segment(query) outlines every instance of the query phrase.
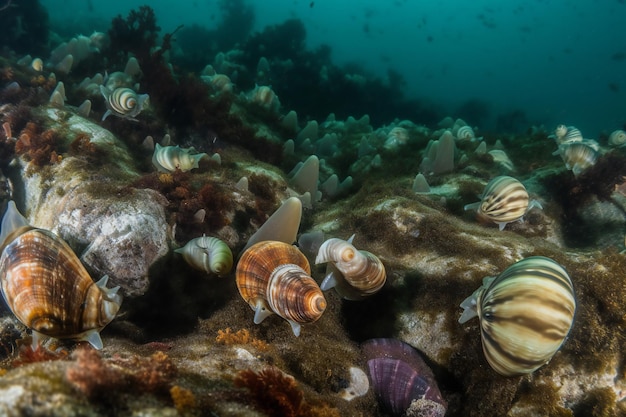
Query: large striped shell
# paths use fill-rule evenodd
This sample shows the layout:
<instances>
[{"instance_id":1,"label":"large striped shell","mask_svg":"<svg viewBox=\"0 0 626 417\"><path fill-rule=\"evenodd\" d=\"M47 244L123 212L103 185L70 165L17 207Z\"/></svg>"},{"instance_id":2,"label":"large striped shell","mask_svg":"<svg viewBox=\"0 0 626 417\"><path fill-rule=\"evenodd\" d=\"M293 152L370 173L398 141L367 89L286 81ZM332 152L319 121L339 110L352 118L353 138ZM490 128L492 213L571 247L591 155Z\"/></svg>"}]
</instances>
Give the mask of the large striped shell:
<instances>
[{"instance_id":1,"label":"large striped shell","mask_svg":"<svg viewBox=\"0 0 626 417\"><path fill-rule=\"evenodd\" d=\"M107 110L101 119L104 120L110 115L114 115L120 117L134 120L134 119L143 109L147 104L150 97L146 94L138 95L136 92L129 88L121 87L111 90L106 87L101 85L100 88L101 93L105 99L105 103Z\"/></svg>"},{"instance_id":2,"label":"large striped shell","mask_svg":"<svg viewBox=\"0 0 626 417\"><path fill-rule=\"evenodd\" d=\"M271 314L275 313L289 322L295 335L299 336L301 324L313 322L320 318L326 307L326 301L319 287L310 275L310 265L305 256L294 246L286 243L275 241L262 241L249 247L242 255L237 265L236 272L236 283L242 297L255 312L254 322L258 324Z\"/></svg>"},{"instance_id":3,"label":"large striped shell","mask_svg":"<svg viewBox=\"0 0 626 417\"><path fill-rule=\"evenodd\" d=\"M598 156L598 152L593 147L586 143L575 142L577 143L562 144L555 153L561 156L565 164L567 169L571 169L574 175L577 176L584 171L596 163Z\"/></svg>"},{"instance_id":4,"label":"large striped shell","mask_svg":"<svg viewBox=\"0 0 626 417\"><path fill-rule=\"evenodd\" d=\"M7 304L19 321L33 330L33 343L37 345L37 338L48 337L64 339L88 340L97 350L103 347L98 332L111 321L118 312L121 302L121 297L117 292L118 288L106 289L107 276L95 283L70 247L59 237L48 231L22 225L5 238L0 261L0 279L2 294ZM12 201L3 220L3 228L10 225L6 218L16 213L21 218Z\"/></svg>"},{"instance_id":5,"label":"large striped shell","mask_svg":"<svg viewBox=\"0 0 626 417\"><path fill-rule=\"evenodd\" d=\"M386 281L386 273L385 268L380 259L372 253L356 249L352 244L352 237L347 241L336 238L327 239L320 247L315 262L317 264L328 263L327 275L321 285L322 290L333 288L344 298L351 300L358 300L378 292L384 285Z\"/></svg>"},{"instance_id":6,"label":"large striped shell","mask_svg":"<svg viewBox=\"0 0 626 417\"><path fill-rule=\"evenodd\" d=\"M564 144L568 144L580 142L584 140L583 136L580 130L573 126L569 126L559 125L555 131L556 140L559 145Z\"/></svg>"},{"instance_id":7,"label":"large striped shell","mask_svg":"<svg viewBox=\"0 0 626 417\"><path fill-rule=\"evenodd\" d=\"M541 206L536 202L529 202L529 196L527 191L523 184L515 178L508 176L499 176L494 178L486 185L480 202L466 205L464 210L477 209L477 216L481 221L497 223L501 231L509 223L521 220L530 208L537 206Z\"/></svg>"},{"instance_id":8,"label":"large striped shell","mask_svg":"<svg viewBox=\"0 0 626 417\"><path fill-rule=\"evenodd\" d=\"M155 149L152 160L153 164L159 172L172 172L178 169L185 172L199 167L199 161L204 157L209 156L205 153L194 153L196 152L194 148L180 148L180 146L162 146L157 143Z\"/></svg>"},{"instance_id":9,"label":"large striped shell","mask_svg":"<svg viewBox=\"0 0 626 417\"><path fill-rule=\"evenodd\" d=\"M226 243L219 239L214 237L205 236L192 239L183 247L175 250L176 253L180 253L188 264L196 269L221 276L228 274L231 270L233 265L233 257L232 252Z\"/></svg>"},{"instance_id":10,"label":"large striped shell","mask_svg":"<svg viewBox=\"0 0 626 417\"><path fill-rule=\"evenodd\" d=\"M495 371L506 376L513 376L531 373L549 361L563 343L571 328L576 308L575 294L571 280L563 267L551 259L539 256L534 256L522 260L512 265L495 278L486 277L482 287L464 301L460 306L465 309L459 321L463 323L475 316L479 316L483 349L487 361Z\"/></svg>"}]
</instances>

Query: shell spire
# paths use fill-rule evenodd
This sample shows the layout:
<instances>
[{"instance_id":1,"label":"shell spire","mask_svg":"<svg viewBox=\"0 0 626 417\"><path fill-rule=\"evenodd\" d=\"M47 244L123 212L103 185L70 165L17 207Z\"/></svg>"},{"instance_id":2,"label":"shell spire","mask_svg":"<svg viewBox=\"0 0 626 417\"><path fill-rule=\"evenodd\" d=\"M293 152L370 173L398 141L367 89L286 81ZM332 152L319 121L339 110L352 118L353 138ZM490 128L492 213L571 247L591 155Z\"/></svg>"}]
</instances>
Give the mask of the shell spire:
<instances>
[{"instance_id":1,"label":"shell spire","mask_svg":"<svg viewBox=\"0 0 626 417\"><path fill-rule=\"evenodd\" d=\"M149 104L149 94L144 94L138 95L136 92L129 88L123 87L119 87L112 90L103 85L100 85L100 91L105 100L105 104L107 109L102 118L103 122L109 115L111 115L135 121L138 119L134 118Z\"/></svg>"}]
</instances>

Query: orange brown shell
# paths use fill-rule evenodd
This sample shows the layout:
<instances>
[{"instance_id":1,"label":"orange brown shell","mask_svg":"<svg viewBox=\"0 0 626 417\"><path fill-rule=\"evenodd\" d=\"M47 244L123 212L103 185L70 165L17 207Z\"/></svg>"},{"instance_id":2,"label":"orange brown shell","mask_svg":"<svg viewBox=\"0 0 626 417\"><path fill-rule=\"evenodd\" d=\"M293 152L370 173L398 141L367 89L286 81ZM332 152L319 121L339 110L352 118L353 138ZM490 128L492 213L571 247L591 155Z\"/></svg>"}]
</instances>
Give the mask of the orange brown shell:
<instances>
[{"instance_id":1,"label":"orange brown shell","mask_svg":"<svg viewBox=\"0 0 626 417\"><path fill-rule=\"evenodd\" d=\"M78 258L67 244L56 235L45 230L24 227L9 237L0 257L0 281L3 295L12 312L26 326L46 336L61 338L79 339L86 333L94 330L98 331L110 322L119 308L119 303L105 298L105 294L93 281Z\"/></svg>"}]
</instances>

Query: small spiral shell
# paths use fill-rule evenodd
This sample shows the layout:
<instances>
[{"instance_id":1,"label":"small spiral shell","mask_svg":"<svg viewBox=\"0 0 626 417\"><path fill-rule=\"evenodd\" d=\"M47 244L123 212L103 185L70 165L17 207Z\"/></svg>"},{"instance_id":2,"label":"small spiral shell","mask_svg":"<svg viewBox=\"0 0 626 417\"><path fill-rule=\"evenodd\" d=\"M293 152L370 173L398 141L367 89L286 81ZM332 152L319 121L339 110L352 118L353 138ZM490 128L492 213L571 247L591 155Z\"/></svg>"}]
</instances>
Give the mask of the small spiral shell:
<instances>
[{"instance_id":1,"label":"small spiral shell","mask_svg":"<svg viewBox=\"0 0 626 417\"><path fill-rule=\"evenodd\" d=\"M479 220L498 224L501 231L509 223L521 220L530 208L539 204L534 201L530 207L528 192L522 183L513 177L507 176L499 176L492 179L486 186L480 202L466 205L465 210L477 208L477 216Z\"/></svg>"},{"instance_id":2,"label":"small spiral shell","mask_svg":"<svg viewBox=\"0 0 626 417\"><path fill-rule=\"evenodd\" d=\"M117 292L119 287L106 289L107 276L95 284L86 270L69 246L61 239L51 232L22 225L7 236L0 258L0 282L4 299L11 310L22 323L33 330L33 339L35 344L38 337L87 340L97 349L103 348L98 332L112 320L120 308L121 297ZM5 221L15 211L19 218L23 219L11 201L3 222L3 228L10 223Z\"/></svg>"},{"instance_id":3,"label":"small spiral shell","mask_svg":"<svg viewBox=\"0 0 626 417\"><path fill-rule=\"evenodd\" d=\"M458 130L456 136L458 140L474 140L475 138L475 134L472 128L471 127L466 125L467 126L461 126Z\"/></svg>"},{"instance_id":4,"label":"small spiral shell","mask_svg":"<svg viewBox=\"0 0 626 417\"><path fill-rule=\"evenodd\" d=\"M626 143L626 132L623 130L619 129L614 131L609 135L608 142L609 145L615 147L624 146Z\"/></svg>"},{"instance_id":5,"label":"small spiral shell","mask_svg":"<svg viewBox=\"0 0 626 417\"><path fill-rule=\"evenodd\" d=\"M228 274L231 270L233 265L233 257L232 252L226 243L219 239L214 237L203 236L191 240L183 247L175 250L176 253L180 253L188 264L196 269L221 276Z\"/></svg>"},{"instance_id":6,"label":"small spiral shell","mask_svg":"<svg viewBox=\"0 0 626 417\"><path fill-rule=\"evenodd\" d=\"M335 287L338 293L346 299L357 300L378 292L384 285L386 281L386 272L384 266L378 257L369 252L356 249L351 243L352 238L348 241L336 238L330 238L320 246L315 263L329 263L330 267L326 278L322 284L322 289L326 290Z\"/></svg>"},{"instance_id":7,"label":"small spiral shell","mask_svg":"<svg viewBox=\"0 0 626 417\"><path fill-rule=\"evenodd\" d=\"M148 104L149 96L146 94L138 95L136 92L129 88L121 87L111 90L104 86L100 86L101 93L105 99L105 104L107 108L107 112L103 116L102 120L105 120L109 115L113 115L124 118L133 119L143 110L144 106Z\"/></svg>"},{"instance_id":8,"label":"small spiral shell","mask_svg":"<svg viewBox=\"0 0 626 417\"><path fill-rule=\"evenodd\" d=\"M236 283L242 297L255 312L254 322L258 324L271 314L275 313L289 322L295 335L299 336L301 324L314 322L320 317L326 307L326 301L319 287L310 275L310 266L305 256L294 246L286 243L275 241L261 241L248 248L241 257L236 267Z\"/></svg>"},{"instance_id":9,"label":"small spiral shell","mask_svg":"<svg viewBox=\"0 0 626 417\"><path fill-rule=\"evenodd\" d=\"M461 305L465 310L459 321L462 323L477 315L480 321L482 345L486 359L494 370L506 377L531 373L549 361L563 343L572 325L576 307L575 293L569 276L563 267L551 259L539 256L533 256L522 260L512 265L495 278L486 278L482 287L464 301Z\"/></svg>"},{"instance_id":10,"label":"small spiral shell","mask_svg":"<svg viewBox=\"0 0 626 417\"><path fill-rule=\"evenodd\" d=\"M181 171L186 172L199 167L199 161L203 158L209 156L205 153L194 153L196 152L194 148L180 148L180 146L162 146L157 143L153 155L152 162L159 172L174 172L177 168Z\"/></svg>"}]
</instances>

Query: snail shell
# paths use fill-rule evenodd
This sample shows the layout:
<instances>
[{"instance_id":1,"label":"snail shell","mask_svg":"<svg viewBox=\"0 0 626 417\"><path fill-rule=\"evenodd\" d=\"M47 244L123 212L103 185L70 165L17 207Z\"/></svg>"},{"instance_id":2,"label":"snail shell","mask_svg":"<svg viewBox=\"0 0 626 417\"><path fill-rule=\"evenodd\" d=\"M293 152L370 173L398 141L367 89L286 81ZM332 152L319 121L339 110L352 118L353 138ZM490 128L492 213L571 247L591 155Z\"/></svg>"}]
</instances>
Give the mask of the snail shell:
<instances>
[{"instance_id":1,"label":"snail shell","mask_svg":"<svg viewBox=\"0 0 626 417\"><path fill-rule=\"evenodd\" d=\"M102 118L103 121L110 115L114 115L120 117L135 120L135 116L139 114L148 103L149 97L147 94L138 95L136 92L129 88L121 87L111 90L101 84L100 89L101 93L105 99L105 104L107 109Z\"/></svg>"},{"instance_id":2,"label":"snail shell","mask_svg":"<svg viewBox=\"0 0 626 417\"><path fill-rule=\"evenodd\" d=\"M182 254L186 262L194 268L209 273L214 273L220 276L228 274L232 268L233 264L233 256L231 251L227 244L218 238L203 236L191 240L183 247L175 250L175 252Z\"/></svg>"},{"instance_id":3,"label":"snail shell","mask_svg":"<svg viewBox=\"0 0 626 417\"><path fill-rule=\"evenodd\" d=\"M321 285L322 290L327 290L334 287L342 297L351 300L358 300L377 292L384 286L386 279L386 273L385 268L379 258L370 252L357 250L351 243L354 235L347 241L336 238L327 239L320 247L315 262L316 264L329 263L326 277Z\"/></svg>"},{"instance_id":4,"label":"snail shell","mask_svg":"<svg viewBox=\"0 0 626 417\"><path fill-rule=\"evenodd\" d=\"M584 171L595 164L599 153L592 147L587 144L578 142L576 143L561 144L558 150L554 153L561 156L565 164L567 169L571 169L575 176L577 176Z\"/></svg>"},{"instance_id":5,"label":"snail shell","mask_svg":"<svg viewBox=\"0 0 626 417\"><path fill-rule=\"evenodd\" d=\"M466 125L467 126L461 126L458 130L456 136L458 140L474 140L475 138L475 134L472 128L471 127Z\"/></svg>"},{"instance_id":6,"label":"snail shell","mask_svg":"<svg viewBox=\"0 0 626 417\"><path fill-rule=\"evenodd\" d=\"M626 143L626 132L623 130L619 129L612 132L609 136L608 140L608 144L615 147L622 146Z\"/></svg>"},{"instance_id":7,"label":"snail shell","mask_svg":"<svg viewBox=\"0 0 626 417\"><path fill-rule=\"evenodd\" d=\"M92 344L97 350L102 348L99 331L113 319L119 310L121 302L121 295L117 294L119 287L106 289L108 277L104 277L95 284L86 270L70 247L61 238L50 232L25 225L25 221L11 201L2 223L3 234L6 238L0 259L0 282L3 296L7 304L19 321L33 330L33 343L36 347L39 338L54 337L52 338L85 340ZM17 227L7 236L4 231L5 227L11 227L11 217L18 220Z\"/></svg>"},{"instance_id":8,"label":"snail shell","mask_svg":"<svg viewBox=\"0 0 626 417\"><path fill-rule=\"evenodd\" d=\"M464 210L477 209L477 217L481 220L498 224L500 230L503 230L506 224L520 220L532 207L542 207L537 201L529 201L529 196L526 189L522 183L513 177L507 176L499 176L492 179L486 186L480 202L466 205Z\"/></svg>"},{"instance_id":9,"label":"snail shell","mask_svg":"<svg viewBox=\"0 0 626 417\"><path fill-rule=\"evenodd\" d=\"M560 144L568 144L580 142L584 140L583 136L581 132L578 128L572 126L568 126L566 132L560 138L558 135L560 133L562 133L562 129L557 135L559 145Z\"/></svg>"},{"instance_id":10,"label":"snail shell","mask_svg":"<svg viewBox=\"0 0 626 417\"><path fill-rule=\"evenodd\" d=\"M522 260L512 265L495 278L486 277L482 286L462 303L461 307L465 309L459 321L463 323L475 316L479 316L483 349L486 359L495 371L505 376L512 376L531 373L549 361L563 343L571 328L576 308L575 294L571 280L563 267L551 259L539 256L534 256Z\"/></svg>"},{"instance_id":11,"label":"snail shell","mask_svg":"<svg viewBox=\"0 0 626 417\"><path fill-rule=\"evenodd\" d=\"M178 169L185 172L199 167L199 161L204 157L208 156L206 153L192 154L196 150L193 148L180 148L180 146L162 146L157 143L155 149L152 160L153 164L159 172L172 172Z\"/></svg>"},{"instance_id":12,"label":"snail shell","mask_svg":"<svg viewBox=\"0 0 626 417\"><path fill-rule=\"evenodd\" d=\"M237 265L236 272L236 283L242 297L255 312L254 322L258 324L271 314L275 313L289 322L295 335L299 336L301 324L314 322L320 317L326 307L326 301L319 287L310 275L310 266L305 256L294 246L286 243L275 241L262 241L251 246L242 255Z\"/></svg>"}]
</instances>

